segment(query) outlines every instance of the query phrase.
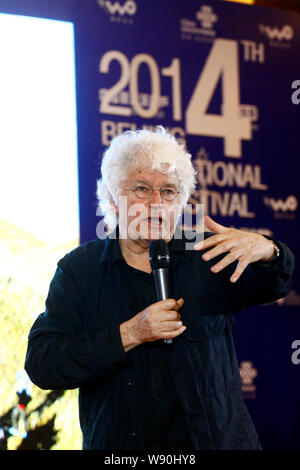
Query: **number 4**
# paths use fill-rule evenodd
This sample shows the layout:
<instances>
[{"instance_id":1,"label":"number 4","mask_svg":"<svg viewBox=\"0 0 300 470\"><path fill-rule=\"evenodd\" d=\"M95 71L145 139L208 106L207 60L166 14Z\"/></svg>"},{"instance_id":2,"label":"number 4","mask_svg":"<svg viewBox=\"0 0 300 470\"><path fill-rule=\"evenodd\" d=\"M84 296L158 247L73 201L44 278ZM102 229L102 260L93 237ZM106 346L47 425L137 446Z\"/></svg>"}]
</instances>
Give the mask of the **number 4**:
<instances>
[{"instance_id":1,"label":"number 4","mask_svg":"<svg viewBox=\"0 0 300 470\"><path fill-rule=\"evenodd\" d=\"M241 118L240 113L240 92L238 58L238 46L237 42L233 40L219 39L215 40L204 67L196 85L186 111L186 129L189 134L201 135L224 138L224 154L228 157L242 157L242 152L241 139L251 140L252 136L251 121L246 118ZM223 99L222 114L220 115L206 113L210 102L220 77L222 77L222 91Z\"/></svg>"}]
</instances>

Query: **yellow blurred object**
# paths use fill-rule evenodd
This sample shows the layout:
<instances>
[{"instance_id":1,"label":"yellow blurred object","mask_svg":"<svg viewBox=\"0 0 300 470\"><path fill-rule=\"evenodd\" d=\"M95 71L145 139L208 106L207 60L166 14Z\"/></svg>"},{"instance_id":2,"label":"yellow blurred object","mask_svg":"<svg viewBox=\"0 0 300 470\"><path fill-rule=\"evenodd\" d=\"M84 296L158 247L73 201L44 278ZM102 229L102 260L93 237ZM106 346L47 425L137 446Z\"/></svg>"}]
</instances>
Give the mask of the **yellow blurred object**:
<instances>
[{"instance_id":1,"label":"yellow blurred object","mask_svg":"<svg viewBox=\"0 0 300 470\"><path fill-rule=\"evenodd\" d=\"M0 251L0 328L1 332L0 345L0 426L6 432L8 450L25 449L42 449L47 448L65 450L78 450L82 449L78 412L78 390L73 390L54 392L42 390L31 384L31 399L25 406L21 405L19 412L23 417L25 408L26 420L26 430L21 420L14 419L18 414L18 385L17 374L23 371L29 331L37 315L43 312L50 282L55 272L57 261L65 254L78 245L78 240L72 241L66 245L57 247L49 246L4 219L0 219L0 232L1 236ZM22 434L25 430L29 435L23 439ZM39 434L41 428L41 442L37 438ZM32 434L36 429L36 435L32 439ZM42 432L47 434L46 439L42 436Z\"/></svg>"},{"instance_id":2,"label":"yellow blurred object","mask_svg":"<svg viewBox=\"0 0 300 470\"><path fill-rule=\"evenodd\" d=\"M228 1L238 3L246 4L250 5L254 5L255 4L255 0L225 0L223 1Z\"/></svg>"}]
</instances>

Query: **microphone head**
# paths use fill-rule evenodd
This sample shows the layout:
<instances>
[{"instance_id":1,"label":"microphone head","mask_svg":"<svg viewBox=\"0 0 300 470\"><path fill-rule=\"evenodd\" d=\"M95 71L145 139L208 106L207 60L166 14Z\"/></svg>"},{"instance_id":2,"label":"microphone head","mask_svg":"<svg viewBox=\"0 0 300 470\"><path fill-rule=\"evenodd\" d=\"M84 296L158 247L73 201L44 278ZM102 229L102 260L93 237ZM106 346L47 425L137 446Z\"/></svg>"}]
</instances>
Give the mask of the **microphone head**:
<instances>
[{"instance_id":1,"label":"microphone head","mask_svg":"<svg viewBox=\"0 0 300 470\"><path fill-rule=\"evenodd\" d=\"M170 262L169 249L167 244L164 240L158 239L160 240L154 240L150 242L149 249L149 257L150 263L152 270L158 269L161 268L168 268L170 264Z\"/></svg>"}]
</instances>

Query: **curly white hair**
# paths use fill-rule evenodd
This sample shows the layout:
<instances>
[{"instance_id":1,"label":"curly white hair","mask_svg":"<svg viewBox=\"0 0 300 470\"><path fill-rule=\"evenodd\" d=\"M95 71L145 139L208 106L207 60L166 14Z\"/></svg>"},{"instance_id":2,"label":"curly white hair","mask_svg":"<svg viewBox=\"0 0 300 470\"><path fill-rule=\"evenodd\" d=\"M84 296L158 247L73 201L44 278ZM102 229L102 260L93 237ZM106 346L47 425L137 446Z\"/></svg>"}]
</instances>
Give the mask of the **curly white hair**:
<instances>
[{"instance_id":1,"label":"curly white hair","mask_svg":"<svg viewBox=\"0 0 300 470\"><path fill-rule=\"evenodd\" d=\"M157 126L155 131L146 130L128 131L114 138L104 154L101 166L101 176L97 181L97 188L96 193L100 214L104 216L104 223L108 225L109 231L114 230L118 222L118 218L113 207L112 202L117 206L119 197L122 191L122 186L128 177L130 173L139 168L150 168L178 178L180 185L180 206L184 207L195 188L196 180L196 173L191 160L191 154L187 152L184 146L171 134L166 131L163 126Z\"/></svg>"}]
</instances>

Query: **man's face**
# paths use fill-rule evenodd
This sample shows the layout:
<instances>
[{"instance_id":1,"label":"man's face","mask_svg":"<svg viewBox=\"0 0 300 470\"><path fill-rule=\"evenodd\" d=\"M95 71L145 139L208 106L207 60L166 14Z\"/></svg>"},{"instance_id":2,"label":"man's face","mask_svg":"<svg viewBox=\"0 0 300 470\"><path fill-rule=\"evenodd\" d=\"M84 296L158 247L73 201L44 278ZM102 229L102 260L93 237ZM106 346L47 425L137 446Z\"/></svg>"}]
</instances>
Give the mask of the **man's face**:
<instances>
[{"instance_id":1,"label":"man's face","mask_svg":"<svg viewBox=\"0 0 300 470\"><path fill-rule=\"evenodd\" d=\"M169 241L173 236L176 226L177 219L181 210L180 199L178 192L180 187L179 181L177 177L172 177L151 168L140 168L131 173L123 185L118 209L120 234L121 238L128 236L133 239L143 239L147 240L162 239ZM157 190L153 190L151 195L151 188L161 188L161 191ZM176 194L173 200L168 200L172 194ZM146 194L151 196L147 198L140 198Z\"/></svg>"}]
</instances>

